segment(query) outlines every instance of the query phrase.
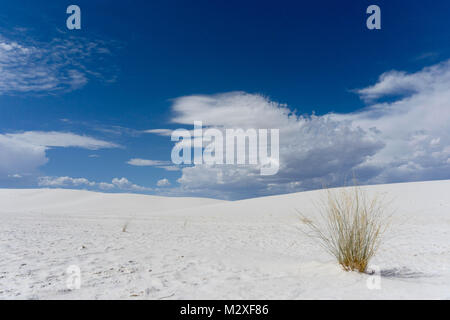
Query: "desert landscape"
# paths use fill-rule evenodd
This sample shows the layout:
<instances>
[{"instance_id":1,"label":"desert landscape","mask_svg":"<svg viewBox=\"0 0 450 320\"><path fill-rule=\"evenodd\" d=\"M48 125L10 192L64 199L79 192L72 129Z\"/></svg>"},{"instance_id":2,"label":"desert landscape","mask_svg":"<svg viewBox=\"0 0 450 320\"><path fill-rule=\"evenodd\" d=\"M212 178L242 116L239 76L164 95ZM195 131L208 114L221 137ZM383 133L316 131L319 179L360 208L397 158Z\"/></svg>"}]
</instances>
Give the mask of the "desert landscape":
<instances>
[{"instance_id":1,"label":"desert landscape","mask_svg":"<svg viewBox=\"0 0 450 320\"><path fill-rule=\"evenodd\" d=\"M298 210L314 217L316 209L314 204L325 190L321 190L235 201L226 201L197 198L176 198L129 194L110 194L68 189L0 189L0 299L450 299L450 180L369 186L362 188L368 193L385 195L392 200L393 213L391 224L375 257L371 260L369 269L377 272L370 274L343 271L336 261L312 239L302 233ZM68 270L74 266L80 270L80 287L75 289L68 284Z\"/></svg>"}]
</instances>

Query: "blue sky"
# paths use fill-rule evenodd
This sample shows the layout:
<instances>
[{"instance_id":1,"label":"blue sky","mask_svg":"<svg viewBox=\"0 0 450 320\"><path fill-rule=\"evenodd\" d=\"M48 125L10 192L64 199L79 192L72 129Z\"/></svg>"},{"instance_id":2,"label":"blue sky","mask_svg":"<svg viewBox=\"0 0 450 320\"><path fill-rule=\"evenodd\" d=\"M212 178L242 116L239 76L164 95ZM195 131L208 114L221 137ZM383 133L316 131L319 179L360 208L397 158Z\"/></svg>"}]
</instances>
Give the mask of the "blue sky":
<instances>
[{"instance_id":1,"label":"blue sky","mask_svg":"<svg viewBox=\"0 0 450 320\"><path fill-rule=\"evenodd\" d=\"M445 123L449 119L450 59L450 3L446 1L392 1L74 1L0 1L0 187L65 187L117 192L141 192L150 194L203 196L232 199L306 190L319 187L323 184L340 185L354 171L362 183L383 183L450 178L450 131ZM286 123L280 136L282 169L275 177L255 177L251 168L177 168L170 163L170 154L173 144L167 136L145 132L154 129L192 128L189 118L194 115L217 126L259 126L272 119L274 127ZM382 14L382 30L367 30L365 9L371 4L379 4ZM79 4L82 14L82 30L66 29L66 7L71 4ZM232 121L247 106L255 115L237 123ZM131 159L146 159L140 166L129 164ZM202 112L188 109L192 103L200 104ZM223 111L219 120L212 116L217 108ZM197 98L206 96L213 102L205 103Z\"/></svg>"}]
</instances>

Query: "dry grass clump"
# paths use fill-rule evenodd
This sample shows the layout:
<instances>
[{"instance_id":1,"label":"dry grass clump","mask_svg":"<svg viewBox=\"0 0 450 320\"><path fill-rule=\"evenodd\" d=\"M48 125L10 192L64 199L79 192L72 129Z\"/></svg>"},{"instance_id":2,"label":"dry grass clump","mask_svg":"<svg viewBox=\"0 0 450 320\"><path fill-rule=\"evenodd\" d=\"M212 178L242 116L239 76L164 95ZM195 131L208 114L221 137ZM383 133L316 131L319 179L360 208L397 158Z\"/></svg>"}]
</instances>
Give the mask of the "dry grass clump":
<instances>
[{"instance_id":1,"label":"dry grass clump","mask_svg":"<svg viewBox=\"0 0 450 320\"><path fill-rule=\"evenodd\" d=\"M350 188L344 188L333 190L327 190L326 196L321 202L319 207L320 217L317 222L302 215L302 222L306 225L308 230L307 235L317 239L322 246L324 248L337 259L340 265L347 271L353 271L366 272L369 260L373 257L379 247L382 236L386 229L389 223L389 217L386 213L387 205L383 198L378 195L370 197L359 187L355 186Z\"/></svg>"},{"instance_id":2,"label":"dry grass clump","mask_svg":"<svg viewBox=\"0 0 450 320\"><path fill-rule=\"evenodd\" d=\"M126 221L126 223L125 221L122 227L122 232L127 232L128 227L130 223L130 221Z\"/></svg>"}]
</instances>

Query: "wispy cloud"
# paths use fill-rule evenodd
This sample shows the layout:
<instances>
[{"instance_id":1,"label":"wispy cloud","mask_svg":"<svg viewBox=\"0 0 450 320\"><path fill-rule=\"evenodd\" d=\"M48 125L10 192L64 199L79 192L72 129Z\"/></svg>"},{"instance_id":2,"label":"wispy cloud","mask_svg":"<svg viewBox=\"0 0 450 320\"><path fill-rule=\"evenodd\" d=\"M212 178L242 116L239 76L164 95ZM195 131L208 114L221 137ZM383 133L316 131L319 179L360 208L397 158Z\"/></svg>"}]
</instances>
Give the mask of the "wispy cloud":
<instances>
[{"instance_id":1,"label":"wispy cloud","mask_svg":"<svg viewBox=\"0 0 450 320\"><path fill-rule=\"evenodd\" d=\"M174 166L171 161L152 160L146 159L134 158L132 159L131 159L127 162L129 165L136 166L144 167L149 166L155 167L167 170L168 171L177 171L181 169L177 166Z\"/></svg>"},{"instance_id":2,"label":"wispy cloud","mask_svg":"<svg viewBox=\"0 0 450 320\"><path fill-rule=\"evenodd\" d=\"M412 60L417 61L423 60L434 61L438 59L440 55L440 53L438 52L425 52L413 58Z\"/></svg>"},{"instance_id":3,"label":"wispy cloud","mask_svg":"<svg viewBox=\"0 0 450 320\"><path fill-rule=\"evenodd\" d=\"M145 130L142 132L147 133L156 134L162 136L171 136L173 130L169 129L148 129L150 130Z\"/></svg>"},{"instance_id":4,"label":"wispy cloud","mask_svg":"<svg viewBox=\"0 0 450 320\"><path fill-rule=\"evenodd\" d=\"M173 165L169 166L158 166L158 168L165 169L167 171L179 171L182 169L178 166Z\"/></svg>"},{"instance_id":5,"label":"wispy cloud","mask_svg":"<svg viewBox=\"0 0 450 320\"><path fill-rule=\"evenodd\" d=\"M59 38L55 37L50 42L41 42L28 37L25 31L19 35L15 34L10 36L0 35L0 94L17 94L21 93L48 94L76 90L87 84L90 79L98 79L105 82L111 82L116 79L117 71L116 65L110 61L106 64L111 55L107 42L103 40L69 36Z\"/></svg>"},{"instance_id":6,"label":"wispy cloud","mask_svg":"<svg viewBox=\"0 0 450 320\"><path fill-rule=\"evenodd\" d=\"M52 131L48 132L36 131L27 131L27 132L4 134L4 136L10 139L14 142L21 143L48 148L53 147L78 147L92 150L96 150L104 148L116 148L120 146L117 144L97 139L87 136L80 135L68 132L58 132Z\"/></svg>"},{"instance_id":7,"label":"wispy cloud","mask_svg":"<svg viewBox=\"0 0 450 320\"><path fill-rule=\"evenodd\" d=\"M130 159L127 163L134 166L158 166L167 165L171 163L168 161L152 160L136 158L132 158L134 159Z\"/></svg>"}]
</instances>

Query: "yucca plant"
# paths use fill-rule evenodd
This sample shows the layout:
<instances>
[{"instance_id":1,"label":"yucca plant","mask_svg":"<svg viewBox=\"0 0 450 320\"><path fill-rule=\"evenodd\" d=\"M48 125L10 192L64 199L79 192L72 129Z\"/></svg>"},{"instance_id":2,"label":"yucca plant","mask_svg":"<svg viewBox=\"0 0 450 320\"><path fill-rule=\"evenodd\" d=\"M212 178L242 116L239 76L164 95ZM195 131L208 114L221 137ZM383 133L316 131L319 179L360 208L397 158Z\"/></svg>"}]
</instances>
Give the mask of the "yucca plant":
<instances>
[{"instance_id":1,"label":"yucca plant","mask_svg":"<svg viewBox=\"0 0 450 320\"><path fill-rule=\"evenodd\" d=\"M320 212L319 219L316 221L301 215L302 222L306 225L308 230L307 235L312 237L318 240L322 247L335 257L340 265L347 271L353 271L366 272L369 260L373 257L379 247L382 236L386 229L389 223L389 217L386 213L387 204L381 196L377 195L370 197L359 187L355 186L350 188L345 188L334 190L327 190L326 196L318 207Z\"/></svg>"}]
</instances>

